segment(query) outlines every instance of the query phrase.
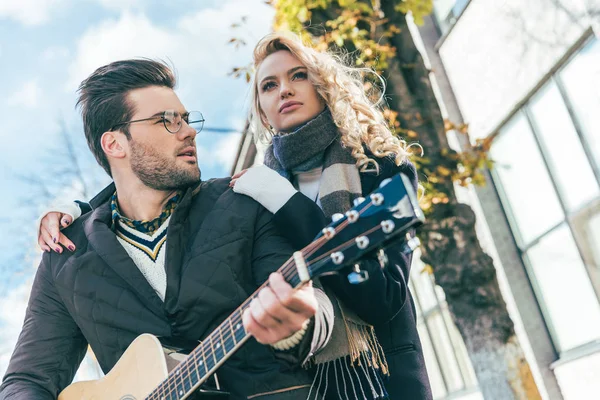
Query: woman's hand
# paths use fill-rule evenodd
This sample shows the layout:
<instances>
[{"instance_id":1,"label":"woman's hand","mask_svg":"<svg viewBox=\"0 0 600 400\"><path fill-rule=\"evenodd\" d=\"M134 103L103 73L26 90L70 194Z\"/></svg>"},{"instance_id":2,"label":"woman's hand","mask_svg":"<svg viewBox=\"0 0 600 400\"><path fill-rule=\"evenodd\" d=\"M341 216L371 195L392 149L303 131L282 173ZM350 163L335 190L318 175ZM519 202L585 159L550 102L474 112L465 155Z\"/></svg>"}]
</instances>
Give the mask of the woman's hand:
<instances>
[{"instance_id":1,"label":"woman's hand","mask_svg":"<svg viewBox=\"0 0 600 400\"><path fill-rule=\"evenodd\" d=\"M235 185L238 179L245 174L248 170L249 169L243 169L243 170L232 176L231 179L229 186L233 188Z\"/></svg>"},{"instance_id":2,"label":"woman's hand","mask_svg":"<svg viewBox=\"0 0 600 400\"><path fill-rule=\"evenodd\" d=\"M43 250L49 252L53 250L58 253L62 253L63 249L61 245L70 250L71 251L75 251L75 246L65 235L60 232L60 228L65 228L71 224L73 220L72 216L61 212L53 211L48 213L40 220L38 236L38 243Z\"/></svg>"}]
</instances>

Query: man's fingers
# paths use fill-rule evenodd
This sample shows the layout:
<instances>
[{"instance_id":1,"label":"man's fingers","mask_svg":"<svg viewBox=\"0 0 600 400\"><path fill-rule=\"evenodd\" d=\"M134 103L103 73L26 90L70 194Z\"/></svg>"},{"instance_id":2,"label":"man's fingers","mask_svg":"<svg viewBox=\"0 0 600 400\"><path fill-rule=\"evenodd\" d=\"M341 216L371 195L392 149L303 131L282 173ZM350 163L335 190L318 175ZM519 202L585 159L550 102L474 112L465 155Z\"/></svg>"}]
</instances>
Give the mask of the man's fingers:
<instances>
[{"instance_id":1,"label":"man's fingers","mask_svg":"<svg viewBox=\"0 0 600 400\"><path fill-rule=\"evenodd\" d=\"M295 290L286 282L281 274L277 273L272 273L269 278L269 284L275 294L283 305L288 309L295 313L301 314L305 319L311 317L316 313L318 305L315 297L312 285L307 285L300 289Z\"/></svg>"},{"instance_id":2,"label":"man's fingers","mask_svg":"<svg viewBox=\"0 0 600 400\"><path fill-rule=\"evenodd\" d=\"M269 330L263 327L255 320L249 308L242 314L243 325L246 332L252 335L258 342L262 344L266 344L273 343L277 341L272 338Z\"/></svg>"}]
</instances>

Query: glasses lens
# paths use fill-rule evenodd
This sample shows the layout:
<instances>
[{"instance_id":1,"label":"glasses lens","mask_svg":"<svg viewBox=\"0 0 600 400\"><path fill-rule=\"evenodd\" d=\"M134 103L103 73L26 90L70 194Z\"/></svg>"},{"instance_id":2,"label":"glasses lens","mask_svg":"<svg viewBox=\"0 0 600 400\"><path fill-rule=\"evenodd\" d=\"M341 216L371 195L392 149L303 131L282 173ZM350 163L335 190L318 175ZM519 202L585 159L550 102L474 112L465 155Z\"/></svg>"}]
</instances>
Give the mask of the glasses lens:
<instances>
[{"instance_id":1,"label":"glasses lens","mask_svg":"<svg viewBox=\"0 0 600 400\"><path fill-rule=\"evenodd\" d=\"M187 121L188 125L194 129L198 132L199 132L203 129L204 121L205 121L203 116L201 112L197 111L190 111L188 115L188 117Z\"/></svg>"},{"instance_id":2,"label":"glasses lens","mask_svg":"<svg viewBox=\"0 0 600 400\"><path fill-rule=\"evenodd\" d=\"M176 133L180 130L182 122L181 119L181 115L177 112L173 110L166 110L163 115L163 119L165 127L170 133Z\"/></svg>"}]
</instances>

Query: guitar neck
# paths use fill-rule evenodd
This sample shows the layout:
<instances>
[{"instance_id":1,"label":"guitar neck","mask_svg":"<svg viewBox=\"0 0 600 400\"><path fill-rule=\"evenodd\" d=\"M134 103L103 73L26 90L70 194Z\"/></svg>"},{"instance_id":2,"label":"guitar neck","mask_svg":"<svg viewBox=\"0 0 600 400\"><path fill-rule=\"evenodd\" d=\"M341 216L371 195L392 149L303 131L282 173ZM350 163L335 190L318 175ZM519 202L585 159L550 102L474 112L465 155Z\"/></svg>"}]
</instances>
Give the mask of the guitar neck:
<instances>
[{"instance_id":1,"label":"guitar neck","mask_svg":"<svg viewBox=\"0 0 600 400\"><path fill-rule=\"evenodd\" d=\"M202 384L240 347L251 337L243 327L242 318L243 312L248 308L251 302L258 294L261 289L268 286L268 281L262 285L243 303L191 352L187 358L177 366L177 368L170 372L168 377L146 399L175 400L185 399ZM298 287L302 282L298 274L294 260L291 258L278 270L292 287Z\"/></svg>"}]
</instances>

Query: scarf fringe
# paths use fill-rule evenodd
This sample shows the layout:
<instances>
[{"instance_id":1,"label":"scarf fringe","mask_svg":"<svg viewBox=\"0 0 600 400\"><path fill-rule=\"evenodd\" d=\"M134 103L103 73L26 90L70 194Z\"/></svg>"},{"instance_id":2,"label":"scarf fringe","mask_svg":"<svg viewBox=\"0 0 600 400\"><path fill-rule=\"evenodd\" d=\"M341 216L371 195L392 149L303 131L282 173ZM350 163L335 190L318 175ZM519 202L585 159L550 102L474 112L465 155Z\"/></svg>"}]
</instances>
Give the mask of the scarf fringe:
<instances>
[{"instance_id":1,"label":"scarf fringe","mask_svg":"<svg viewBox=\"0 0 600 400\"><path fill-rule=\"evenodd\" d=\"M376 336L374 327L370 325L362 325L354 323L348 319L344 319L347 334L351 361L353 365L356 361L361 366L361 355L365 355L368 366L373 368L380 369L383 375L389 375L389 368L382 348Z\"/></svg>"},{"instance_id":2,"label":"scarf fringe","mask_svg":"<svg viewBox=\"0 0 600 400\"><path fill-rule=\"evenodd\" d=\"M371 354L361 353L356 361L352 361L350 356L336 359L325 363L318 364L316 372L308 395L307 400L330 400L334 399L351 400L382 400L389 399L381 375L375 370L364 367L372 362ZM336 397L328 396L333 393Z\"/></svg>"}]
</instances>

